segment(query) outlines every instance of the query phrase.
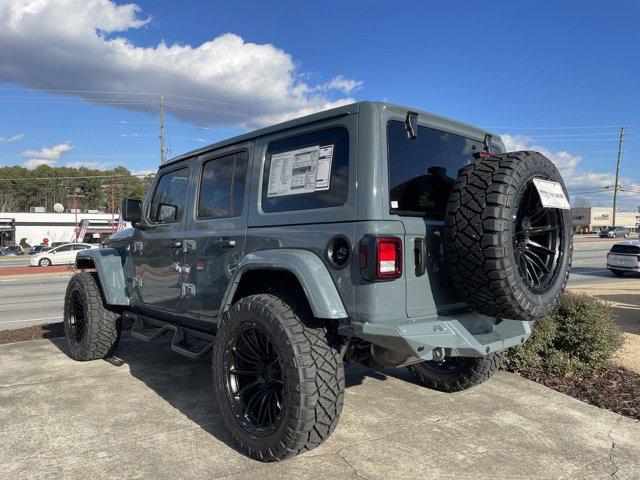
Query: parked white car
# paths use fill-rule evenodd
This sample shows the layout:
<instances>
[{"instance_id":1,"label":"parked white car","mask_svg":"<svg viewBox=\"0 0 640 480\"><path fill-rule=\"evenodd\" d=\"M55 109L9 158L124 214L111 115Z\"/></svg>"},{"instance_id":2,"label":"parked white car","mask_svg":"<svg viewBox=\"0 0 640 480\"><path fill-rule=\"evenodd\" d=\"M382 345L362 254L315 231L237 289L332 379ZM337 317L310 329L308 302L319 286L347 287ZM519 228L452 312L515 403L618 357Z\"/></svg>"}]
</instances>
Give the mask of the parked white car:
<instances>
[{"instance_id":1,"label":"parked white car","mask_svg":"<svg viewBox=\"0 0 640 480\"><path fill-rule=\"evenodd\" d=\"M45 266L67 264L74 263L78 252L86 249L99 247L100 245L83 243L72 243L59 246L50 250L32 256L30 260L31 266Z\"/></svg>"},{"instance_id":2,"label":"parked white car","mask_svg":"<svg viewBox=\"0 0 640 480\"><path fill-rule=\"evenodd\" d=\"M611 272L617 276L622 276L626 272L635 272L640 273L640 242L624 242L614 244L607 256L607 267Z\"/></svg>"}]
</instances>

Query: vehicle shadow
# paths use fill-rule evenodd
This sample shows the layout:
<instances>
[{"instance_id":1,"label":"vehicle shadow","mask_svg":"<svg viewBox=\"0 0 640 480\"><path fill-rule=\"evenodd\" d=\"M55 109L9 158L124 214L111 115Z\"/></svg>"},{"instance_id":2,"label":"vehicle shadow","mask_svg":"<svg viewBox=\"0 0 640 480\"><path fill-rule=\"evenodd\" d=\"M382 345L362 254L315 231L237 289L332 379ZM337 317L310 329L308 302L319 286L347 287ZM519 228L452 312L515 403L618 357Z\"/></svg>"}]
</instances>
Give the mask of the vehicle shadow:
<instances>
[{"instance_id":1,"label":"vehicle shadow","mask_svg":"<svg viewBox=\"0 0 640 480\"><path fill-rule=\"evenodd\" d=\"M604 267L600 268L594 267L578 267L572 266L570 270L570 275L581 275L593 277L598 277L610 279L618 279L622 280L636 278L634 279L640 278L640 274L632 272L627 272L624 276L620 277L616 277L613 273Z\"/></svg>"},{"instance_id":2,"label":"vehicle shadow","mask_svg":"<svg viewBox=\"0 0 640 480\"><path fill-rule=\"evenodd\" d=\"M214 400L211 370L211 354L197 360L193 360L173 352L170 348L170 337L162 338L154 343L143 342L133 338L129 332L125 331L114 356L104 360L117 368L128 368L131 376L142 382L187 418L197 424L205 431L238 452L244 454L235 444L223 425L218 406ZM354 364L347 366L345 373L346 387L350 388L363 383L367 377L377 380L386 380L387 376L362 366ZM51 340L63 353L68 354L64 339Z\"/></svg>"}]
</instances>

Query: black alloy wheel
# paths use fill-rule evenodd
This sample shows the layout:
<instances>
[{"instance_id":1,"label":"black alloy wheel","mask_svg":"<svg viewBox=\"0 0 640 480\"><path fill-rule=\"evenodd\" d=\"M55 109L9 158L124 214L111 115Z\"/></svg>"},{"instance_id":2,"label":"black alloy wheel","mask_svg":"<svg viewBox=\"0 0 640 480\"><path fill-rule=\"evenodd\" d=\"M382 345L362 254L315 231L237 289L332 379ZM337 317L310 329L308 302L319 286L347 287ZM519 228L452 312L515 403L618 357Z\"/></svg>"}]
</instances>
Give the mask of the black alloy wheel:
<instances>
[{"instance_id":1,"label":"black alloy wheel","mask_svg":"<svg viewBox=\"0 0 640 480\"><path fill-rule=\"evenodd\" d=\"M82 293L78 290L74 290L69 300L68 323L70 331L69 333L71 338L78 344L82 341L82 337L84 333L86 321L85 303L86 303L82 297Z\"/></svg>"},{"instance_id":2,"label":"black alloy wheel","mask_svg":"<svg viewBox=\"0 0 640 480\"><path fill-rule=\"evenodd\" d=\"M559 209L545 208L542 204L538 193L532 179L524 187L514 223L514 230L515 234L513 238L515 258L519 275L526 286L534 293L544 293L550 285L552 285L557 277L565 240L563 234L564 229L563 218Z\"/></svg>"},{"instance_id":3,"label":"black alloy wheel","mask_svg":"<svg viewBox=\"0 0 640 480\"><path fill-rule=\"evenodd\" d=\"M273 342L268 332L252 321L240 325L234 334L228 339L225 352L224 365L227 398L238 421L250 433L257 436L266 435L276 429L281 419L285 400L283 371Z\"/></svg>"}]
</instances>

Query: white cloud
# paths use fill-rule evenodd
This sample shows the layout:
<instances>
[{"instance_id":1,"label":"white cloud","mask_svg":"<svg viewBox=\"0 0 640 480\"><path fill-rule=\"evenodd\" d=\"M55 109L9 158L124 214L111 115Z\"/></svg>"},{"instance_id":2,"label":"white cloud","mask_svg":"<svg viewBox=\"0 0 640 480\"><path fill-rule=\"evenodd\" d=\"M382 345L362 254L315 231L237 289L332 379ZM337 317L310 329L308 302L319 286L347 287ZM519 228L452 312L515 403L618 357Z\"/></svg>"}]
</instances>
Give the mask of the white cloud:
<instances>
[{"instance_id":1,"label":"white cloud","mask_svg":"<svg viewBox=\"0 0 640 480\"><path fill-rule=\"evenodd\" d=\"M154 175L158 172L157 171L156 169L141 169L143 170L139 170L132 172L133 175L140 176Z\"/></svg>"},{"instance_id":2,"label":"white cloud","mask_svg":"<svg viewBox=\"0 0 640 480\"><path fill-rule=\"evenodd\" d=\"M23 139L24 138L24 134L20 133L21 134L17 134L7 137L0 136L0 144L10 143L19 141Z\"/></svg>"},{"instance_id":3,"label":"white cloud","mask_svg":"<svg viewBox=\"0 0 640 480\"><path fill-rule=\"evenodd\" d=\"M316 88L319 90L327 91L328 90L336 90L344 92L345 94L349 94L361 88L364 82L345 78L341 75L338 75L328 82Z\"/></svg>"},{"instance_id":4,"label":"white cloud","mask_svg":"<svg viewBox=\"0 0 640 480\"><path fill-rule=\"evenodd\" d=\"M579 192L583 189L587 190L592 187L601 187L603 191L590 193L574 193L573 198L586 197L598 201L610 201L615 181L615 172L595 172L580 168L580 164L583 160L582 156L573 154L566 151L555 151L535 144L531 137L520 135L500 135L508 151L531 150L540 152L552 161L559 170L568 189ZM620 208L634 209L640 201L640 194L623 190L619 192ZM632 189L640 193L640 185L628 178L620 178L619 185L626 189ZM605 191L604 187L609 187L609 191Z\"/></svg>"},{"instance_id":5,"label":"white cloud","mask_svg":"<svg viewBox=\"0 0 640 480\"><path fill-rule=\"evenodd\" d=\"M248 43L233 33L223 34L198 46L159 43L156 47L138 47L122 35L128 30L144 27L148 21L135 4L118 5L109 0L3 0L0 6L0 80L17 83L26 88L78 90L75 94L91 101L120 101L123 108L157 112L157 97L116 93L101 95L87 91L134 92L160 92L166 94L167 111L185 120L204 125L214 123L255 126L352 102L352 98L342 98L340 94L349 93L360 87L362 83L339 76L319 87L305 83L291 56L273 45ZM212 102L197 101L192 98L206 98ZM154 105L139 104L145 100Z\"/></svg>"},{"instance_id":6,"label":"white cloud","mask_svg":"<svg viewBox=\"0 0 640 480\"><path fill-rule=\"evenodd\" d=\"M39 150L25 150L21 155L27 159L23 165L27 168L32 169L42 165L54 166L59 159L66 153L72 149L69 141L50 147L44 147Z\"/></svg>"},{"instance_id":7,"label":"white cloud","mask_svg":"<svg viewBox=\"0 0 640 480\"><path fill-rule=\"evenodd\" d=\"M107 163L96 161L85 162L81 161L76 161L72 162L68 162L62 166L65 167L79 169L79 168L96 169L104 170L109 168L111 166L115 164L111 163Z\"/></svg>"}]
</instances>

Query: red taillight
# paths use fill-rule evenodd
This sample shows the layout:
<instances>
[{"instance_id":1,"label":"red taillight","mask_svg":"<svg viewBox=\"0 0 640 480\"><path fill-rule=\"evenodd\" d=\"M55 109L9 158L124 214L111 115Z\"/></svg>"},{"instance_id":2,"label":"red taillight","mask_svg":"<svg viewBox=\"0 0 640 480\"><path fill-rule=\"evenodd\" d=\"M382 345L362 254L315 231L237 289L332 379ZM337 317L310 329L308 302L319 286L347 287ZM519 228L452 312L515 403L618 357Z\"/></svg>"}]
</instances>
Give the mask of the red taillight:
<instances>
[{"instance_id":1,"label":"red taillight","mask_svg":"<svg viewBox=\"0 0 640 480\"><path fill-rule=\"evenodd\" d=\"M402 243L399 238L387 237L378 237L376 240L376 249L377 257L376 261L377 275L378 279L391 279L400 277L402 273Z\"/></svg>"},{"instance_id":2,"label":"red taillight","mask_svg":"<svg viewBox=\"0 0 640 480\"><path fill-rule=\"evenodd\" d=\"M635 256L637 257L638 261L640 261L640 255Z\"/></svg>"}]
</instances>

